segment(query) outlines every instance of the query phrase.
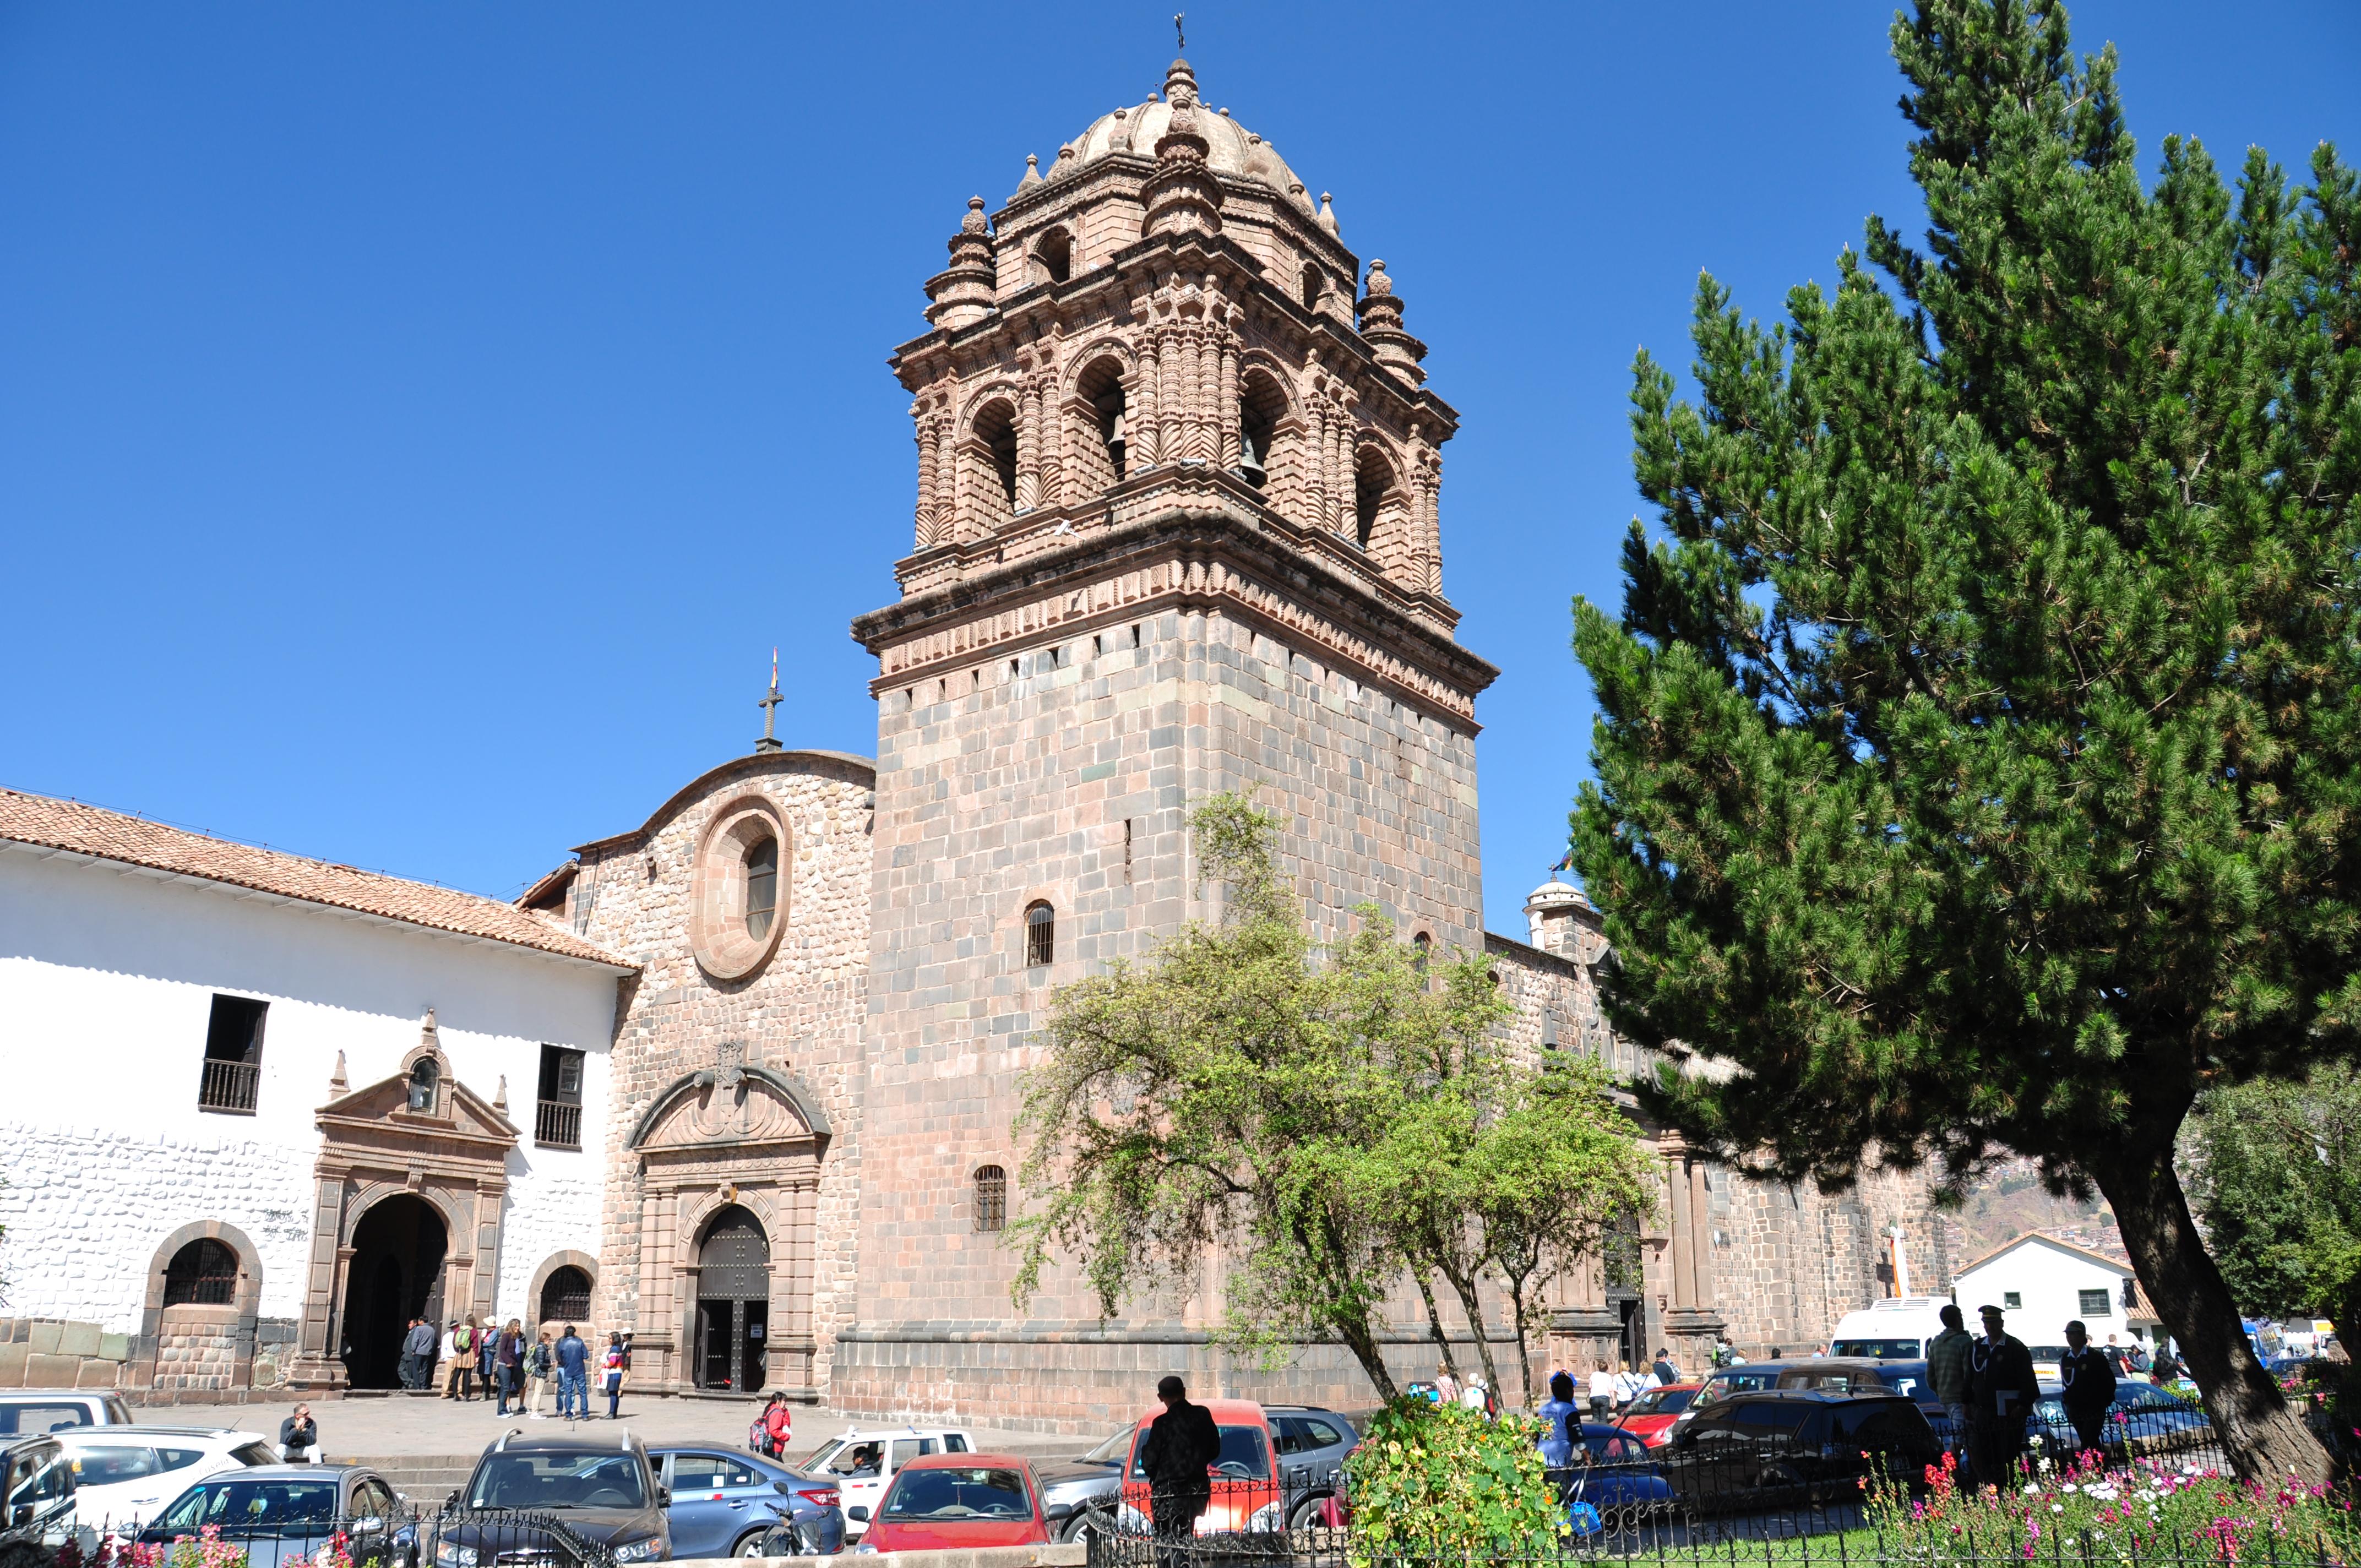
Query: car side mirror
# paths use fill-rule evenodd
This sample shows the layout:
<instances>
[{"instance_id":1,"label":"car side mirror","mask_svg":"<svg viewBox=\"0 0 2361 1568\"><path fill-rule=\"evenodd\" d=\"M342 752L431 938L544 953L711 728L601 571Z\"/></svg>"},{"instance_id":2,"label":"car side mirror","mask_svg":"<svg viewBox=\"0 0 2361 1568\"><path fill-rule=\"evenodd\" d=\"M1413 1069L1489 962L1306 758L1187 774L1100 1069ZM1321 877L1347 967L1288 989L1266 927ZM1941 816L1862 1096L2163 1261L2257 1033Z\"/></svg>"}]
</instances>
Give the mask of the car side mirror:
<instances>
[{"instance_id":1,"label":"car side mirror","mask_svg":"<svg viewBox=\"0 0 2361 1568\"><path fill-rule=\"evenodd\" d=\"M672 1503L672 1490L667 1486L659 1485L655 1490L659 1508L668 1508Z\"/></svg>"},{"instance_id":2,"label":"car side mirror","mask_svg":"<svg viewBox=\"0 0 2361 1568\"><path fill-rule=\"evenodd\" d=\"M871 1511L866 1505L855 1505L847 1509L847 1517L853 1521L867 1523L871 1518Z\"/></svg>"}]
</instances>

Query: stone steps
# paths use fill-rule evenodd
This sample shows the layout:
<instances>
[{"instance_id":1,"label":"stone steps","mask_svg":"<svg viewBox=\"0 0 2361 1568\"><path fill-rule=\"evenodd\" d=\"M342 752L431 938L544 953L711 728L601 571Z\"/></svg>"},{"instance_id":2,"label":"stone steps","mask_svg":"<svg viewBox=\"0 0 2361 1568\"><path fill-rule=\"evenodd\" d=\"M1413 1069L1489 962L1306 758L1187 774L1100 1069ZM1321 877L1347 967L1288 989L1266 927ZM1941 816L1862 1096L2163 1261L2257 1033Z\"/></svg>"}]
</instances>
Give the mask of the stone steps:
<instances>
[{"instance_id":1,"label":"stone steps","mask_svg":"<svg viewBox=\"0 0 2361 1568\"><path fill-rule=\"evenodd\" d=\"M333 1456L332 1463L365 1465L379 1472L412 1506L429 1509L439 1507L448 1495L465 1484L479 1457L474 1453L445 1455L408 1454L390 1456Z\"/></svg>"}]
</instances>

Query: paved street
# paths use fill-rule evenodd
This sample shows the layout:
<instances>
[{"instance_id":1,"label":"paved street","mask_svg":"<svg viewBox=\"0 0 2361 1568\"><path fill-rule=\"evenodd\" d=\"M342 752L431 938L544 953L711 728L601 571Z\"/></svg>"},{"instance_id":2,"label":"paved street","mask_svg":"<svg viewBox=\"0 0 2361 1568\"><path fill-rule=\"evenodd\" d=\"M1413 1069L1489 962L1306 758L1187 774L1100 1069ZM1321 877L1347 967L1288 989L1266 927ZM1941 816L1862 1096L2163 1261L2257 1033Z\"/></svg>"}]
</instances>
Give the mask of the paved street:
<instances>
[{"instance_id":1,"label":"paved street","mask_svg":"<svg viewBox=\"0 0 2361 1568\"><path fill-rule=\"evenodd\" d=\"M312 1406L328 1459L471 1455L512 1425L535 1433L566 1430L563 1421L501 1420L489 1402L458 1403L435 1398L395 1397L323 1400ZM649 1398L634 1398L626 1393L620 1425L653 1444L697 1442L741 1446L759 1402L750 1400ZM254 1431L275 1440L280 1421L292 1407L291 1403L139 1408L134 1414L139 1423L219 1426ZM1036 1456L1080 1453L1105 1434L1060 1436L964 1424L981 1449ZM849 1423L877 1427L887 1422L797 1406L789 1458L797 1459ZM577 1430L598 1432L611 1426L601 1418Z\"/></svg>"}]
</instances>

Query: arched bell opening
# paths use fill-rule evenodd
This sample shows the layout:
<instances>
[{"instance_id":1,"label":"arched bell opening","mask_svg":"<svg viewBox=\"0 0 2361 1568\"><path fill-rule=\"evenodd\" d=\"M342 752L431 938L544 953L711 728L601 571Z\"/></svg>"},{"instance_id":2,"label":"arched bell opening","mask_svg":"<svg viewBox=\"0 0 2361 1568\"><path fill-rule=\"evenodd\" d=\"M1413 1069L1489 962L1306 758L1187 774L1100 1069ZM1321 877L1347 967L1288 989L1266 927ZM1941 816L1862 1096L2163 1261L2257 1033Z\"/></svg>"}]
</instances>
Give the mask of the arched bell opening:
<instances>
[{"instance_id":1,"label":"arched bell opening","mask_svg":"<svg viewBox=\"0 0 2361 1568\"><path fill-rule=\"evenodd\" d=\"M1354 539L1363 551L1374 553L1388 543L1380 522L1399 486L1393 466L1375 445L1362 445L1356 460L1354 500Z\"/></svg>"},{"instance_id":2,"label":"arched bell opening","mask_svg":"<svg viewBox=\"0 0 2361 1568\"><path fill-rule=\"evenodd\" d=\"M1248 371L1239 381L1240 458L1235 471L1238 477L1268 495L1273 493L1273 472L1279 464L1275 449L1288 408L1284 393L1268 372L1257 368Z\"/></svg>"},{"instance_id":3,"label":"arched bell opening","mask_svg":"<svg viewBox=\"0 0 2361 1568\"><path fill-rule=\"evenodd\" d=\"M1128 414L1122 363L1112 356L1100 358L1086 367L1075 383L1075 395L1093 440L1082 444L1081 456L1089 475L1084 494L1096 494L1122 480L1126 476L1128 461Z\"/></svg>"},{"instance_id":4,"label":"arched bell opening","mask_svg":"<svg viewBox=\"0 0 2361 1568\"><path fill-rule=\"evenodd\" d=\"M765 1383L770 1291L770 1250L768 1234L755 1214L734 1203L719 1211L708 1223L699 1245L695 1380L699 1388L747 1392L761 1389Z\"/></svg>"},{"instance_id":5,"label":"arched bell opening","mask_svg":"<svg viewBox=\"0 0 2361 1568\"><path fill-rule=\"evenodd\" d=\"M1018 437L1015 405L1006 398L994 398L977 411L972 422L967 461L970 477L964 482L973 517L985 532L1013 519L1017 494Z\"/></svg>"},{"instance_id":6,"label":"arched bell opening","mask_svg":"<svg viewBox=\"0 0 2361 1568\"><path fill-rule=\"evenodd\" d=\"M1071 269L1072 242L1071 235L1064 228L1052 228L1042 235L1034 247L1034 257L1040 280L1054 283L1062 283L1069 280Z\"/></svg>"}]
</instances>

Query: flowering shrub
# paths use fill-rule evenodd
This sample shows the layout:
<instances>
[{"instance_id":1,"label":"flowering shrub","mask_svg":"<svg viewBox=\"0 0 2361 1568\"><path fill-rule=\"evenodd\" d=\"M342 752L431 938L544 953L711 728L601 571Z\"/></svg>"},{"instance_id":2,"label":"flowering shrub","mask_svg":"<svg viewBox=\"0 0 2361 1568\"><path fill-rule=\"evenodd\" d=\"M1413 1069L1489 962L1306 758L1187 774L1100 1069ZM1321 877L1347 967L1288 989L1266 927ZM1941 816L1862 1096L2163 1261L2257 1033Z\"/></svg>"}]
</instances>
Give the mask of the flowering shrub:
<instances>
[{"instance_id":1,"label":"flowering shrub","mask_svg":"<svg viewBox=\"0 0 2361 1568\"><path fill-rule=\"evenodd\" d=\"M354 1568L354 1560L350 1552L348 1536L339 1529L308 1558L299 1555L285 1559L281 1568Z\"/></svg>"},{"instance_id":2,"label":"flowering shrub","mask_svg":"<svg viewBox=\"0 0 2361 1568\"><path fill-rule=\"evenodd\" d=\"M1353 1508L1353 1559L1356 1565L1404 1555L1480 1556L1497 1552L1542 1552L1553 1551L1568 1530L1537 1448L1542 1423L1529 1417L1504 1415L1497 1422L1455 1406L1438 1406L1418 1397L1396 1400L1373 1419L1362 1442L1345 1461Z\"/></svg>"},{"instance_id":3,"label":"flowering shrub","mask_svg":"<svg viewBox=\"0 0 2361 1568\"><path fill-rule=\"evenodd\" d=\"M2247 1563L2267 1540L2277 1557L2307 1556L2327 1564L2361 1561L2361 1528L2351 1496L2302 1486L2291 1479L2273 1488L2260 1482L2243 1483L2213 1469L2148 1458L2109 1469L2088 1453L2062 1470L2045 1462L2005 1489L1960 1487L1951 1455L1927 1468L1923 1497L1905 1487L1869 1486L1868 1511L1876 1527L1903 1542L1905 1556L1933 1565L2007 1555L2027 1560L2061 1555L2091 1563L2132 1563L2166 1553L2225 1565Z\"/></svg>"}]
</instances>

